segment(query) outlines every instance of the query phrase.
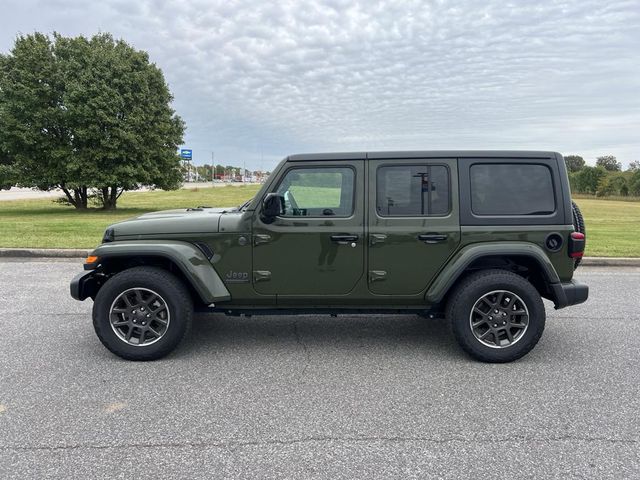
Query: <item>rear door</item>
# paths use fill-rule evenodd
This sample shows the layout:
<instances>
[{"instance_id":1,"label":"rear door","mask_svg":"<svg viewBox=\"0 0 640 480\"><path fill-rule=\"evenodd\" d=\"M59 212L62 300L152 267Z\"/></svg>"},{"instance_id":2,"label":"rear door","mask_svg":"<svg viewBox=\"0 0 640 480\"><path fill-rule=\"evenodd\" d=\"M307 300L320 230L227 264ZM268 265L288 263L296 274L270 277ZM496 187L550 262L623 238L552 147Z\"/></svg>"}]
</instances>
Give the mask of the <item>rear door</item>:
<instances>
[{"instance_id":1,"label":"rear door","mask_svg":"<svg viewBox=\"0 0 640 480\"><path fill-rule=\"evenodd\" d=\"M418 294L426 288L457 247L460 241L457 170L457 160L453 158L429 159L412 158L408 159L369 159L369 183L368 206L369 217L368 260L369 289L373 294L390 295L407 295Z\"/></svg>"}]
</instances>

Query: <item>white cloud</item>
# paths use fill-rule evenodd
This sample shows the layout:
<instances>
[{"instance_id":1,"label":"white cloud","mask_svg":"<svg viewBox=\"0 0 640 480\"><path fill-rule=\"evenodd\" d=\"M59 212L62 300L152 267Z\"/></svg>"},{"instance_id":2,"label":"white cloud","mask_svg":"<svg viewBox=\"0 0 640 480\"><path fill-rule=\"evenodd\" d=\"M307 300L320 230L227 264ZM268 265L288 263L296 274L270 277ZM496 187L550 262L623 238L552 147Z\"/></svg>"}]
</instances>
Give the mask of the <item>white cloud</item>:
<instances>
[{"instance_id":1,"label":"white cloud","mask_svg":"<svg viewBox=\"0 0 640 480\"><path fill-rule=\"evenodd\" d=\"M175 96L175 107L188 123L187 142L200 162L208 161L212 149L224 163L237 163L247 159L250 166L258 167L261 150L269 161L296 151L469 148L557 149L566 153L582 153L593 160L597 154L613 153L626 162L640 157L640 9L635 1L448 2L396 1L367 2L331 1L114 1L80 3L62 0L37 2L10 2L0 23L0 50L9 50L16 32L55 31L70 35L108 31L151 53L151 58L163 69Z\"/></svg>"}]
</instances>

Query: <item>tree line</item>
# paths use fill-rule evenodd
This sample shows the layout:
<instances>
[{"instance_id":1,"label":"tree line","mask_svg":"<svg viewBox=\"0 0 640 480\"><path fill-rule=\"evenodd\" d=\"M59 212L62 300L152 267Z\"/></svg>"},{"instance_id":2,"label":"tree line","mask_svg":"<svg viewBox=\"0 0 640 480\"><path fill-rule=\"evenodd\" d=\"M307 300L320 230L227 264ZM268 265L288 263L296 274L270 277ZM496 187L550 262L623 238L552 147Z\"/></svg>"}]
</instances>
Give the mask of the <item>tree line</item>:
<instances>
[{"instance_id":1,"label":"tree line","mask_svg":"<svg viewBox=\"0 0 640 480\"><path fill-rule=\"evenodd\" d=\"M626 171L622 171L622 164L612 155L606 155L598 157L595 166L588 166L580 155L569 155L564 157L568 172L572 192L600 196L640 196L640 161L632 161Z\"/></svg>"}]
</instances>

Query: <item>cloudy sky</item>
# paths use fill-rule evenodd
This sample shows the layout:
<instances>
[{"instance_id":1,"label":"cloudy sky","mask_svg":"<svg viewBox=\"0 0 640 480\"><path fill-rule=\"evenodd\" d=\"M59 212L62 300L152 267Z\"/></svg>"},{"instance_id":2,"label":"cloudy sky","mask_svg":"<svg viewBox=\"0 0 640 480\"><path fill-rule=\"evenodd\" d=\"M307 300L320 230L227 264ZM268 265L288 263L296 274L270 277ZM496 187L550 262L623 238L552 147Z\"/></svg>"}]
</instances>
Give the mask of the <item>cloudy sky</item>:
<instances>
[{"instance_id":1,"label":"cloudy sky","mask_svg":"<svg viewBox=\"0 0 640 480\"><path fill-rule=\"evenodd\" d=\"M296 152L401 149L549 149L580 154L592 164L598 155L613 153L624 163L640 158L640 1L497 1L486 0L461 2L400 0L396 1L190 0L104 0L93 2L62 0L3 0L0 21L0 52L10 51L16 35L40 31L76 35L109 32L150 53L151 59L162 68L175 98L174 107L187 123L186 146L193 148L196 164L209 161L214 150L217 162L270 169L279 158Z\"/></svg>"}]
</instances>

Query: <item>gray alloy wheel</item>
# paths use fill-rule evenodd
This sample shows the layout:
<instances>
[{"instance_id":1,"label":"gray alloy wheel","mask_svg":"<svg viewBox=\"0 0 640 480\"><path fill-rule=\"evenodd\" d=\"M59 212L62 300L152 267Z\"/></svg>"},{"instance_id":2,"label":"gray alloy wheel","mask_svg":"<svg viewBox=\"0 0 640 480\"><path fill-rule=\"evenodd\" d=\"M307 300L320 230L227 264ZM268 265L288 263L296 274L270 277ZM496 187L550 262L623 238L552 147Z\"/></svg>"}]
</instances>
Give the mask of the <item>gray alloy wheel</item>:
<instances>
[{"instance_id":1,"label":"gray alloy wheel","mask_svg":"<svg viewBox=\"0 0 640 480\"><path fill-rule=\"evenodd\" d=\"M494 290L481 296L474 304L469 316L469 324L474 337L485 346L498 349L511 347L524 337L529 325L529 310L522 298L512 292L505 290Z\"/></svg>"},{"instance_id":2,"label":"gray alloy wheel","mask_svg":"<svg viewBox=\"0 0 640 480\"><path fill-rule=\"evenodd\" d=\"M160 340L166 334L171 319L169 309L166 302L161 295L154 291L146 288L130 288L119 294L112 303L109 314L109 320L112 329L118 338L129 345L140 347L151 345Z\"/></svg>"}]
</instances>

